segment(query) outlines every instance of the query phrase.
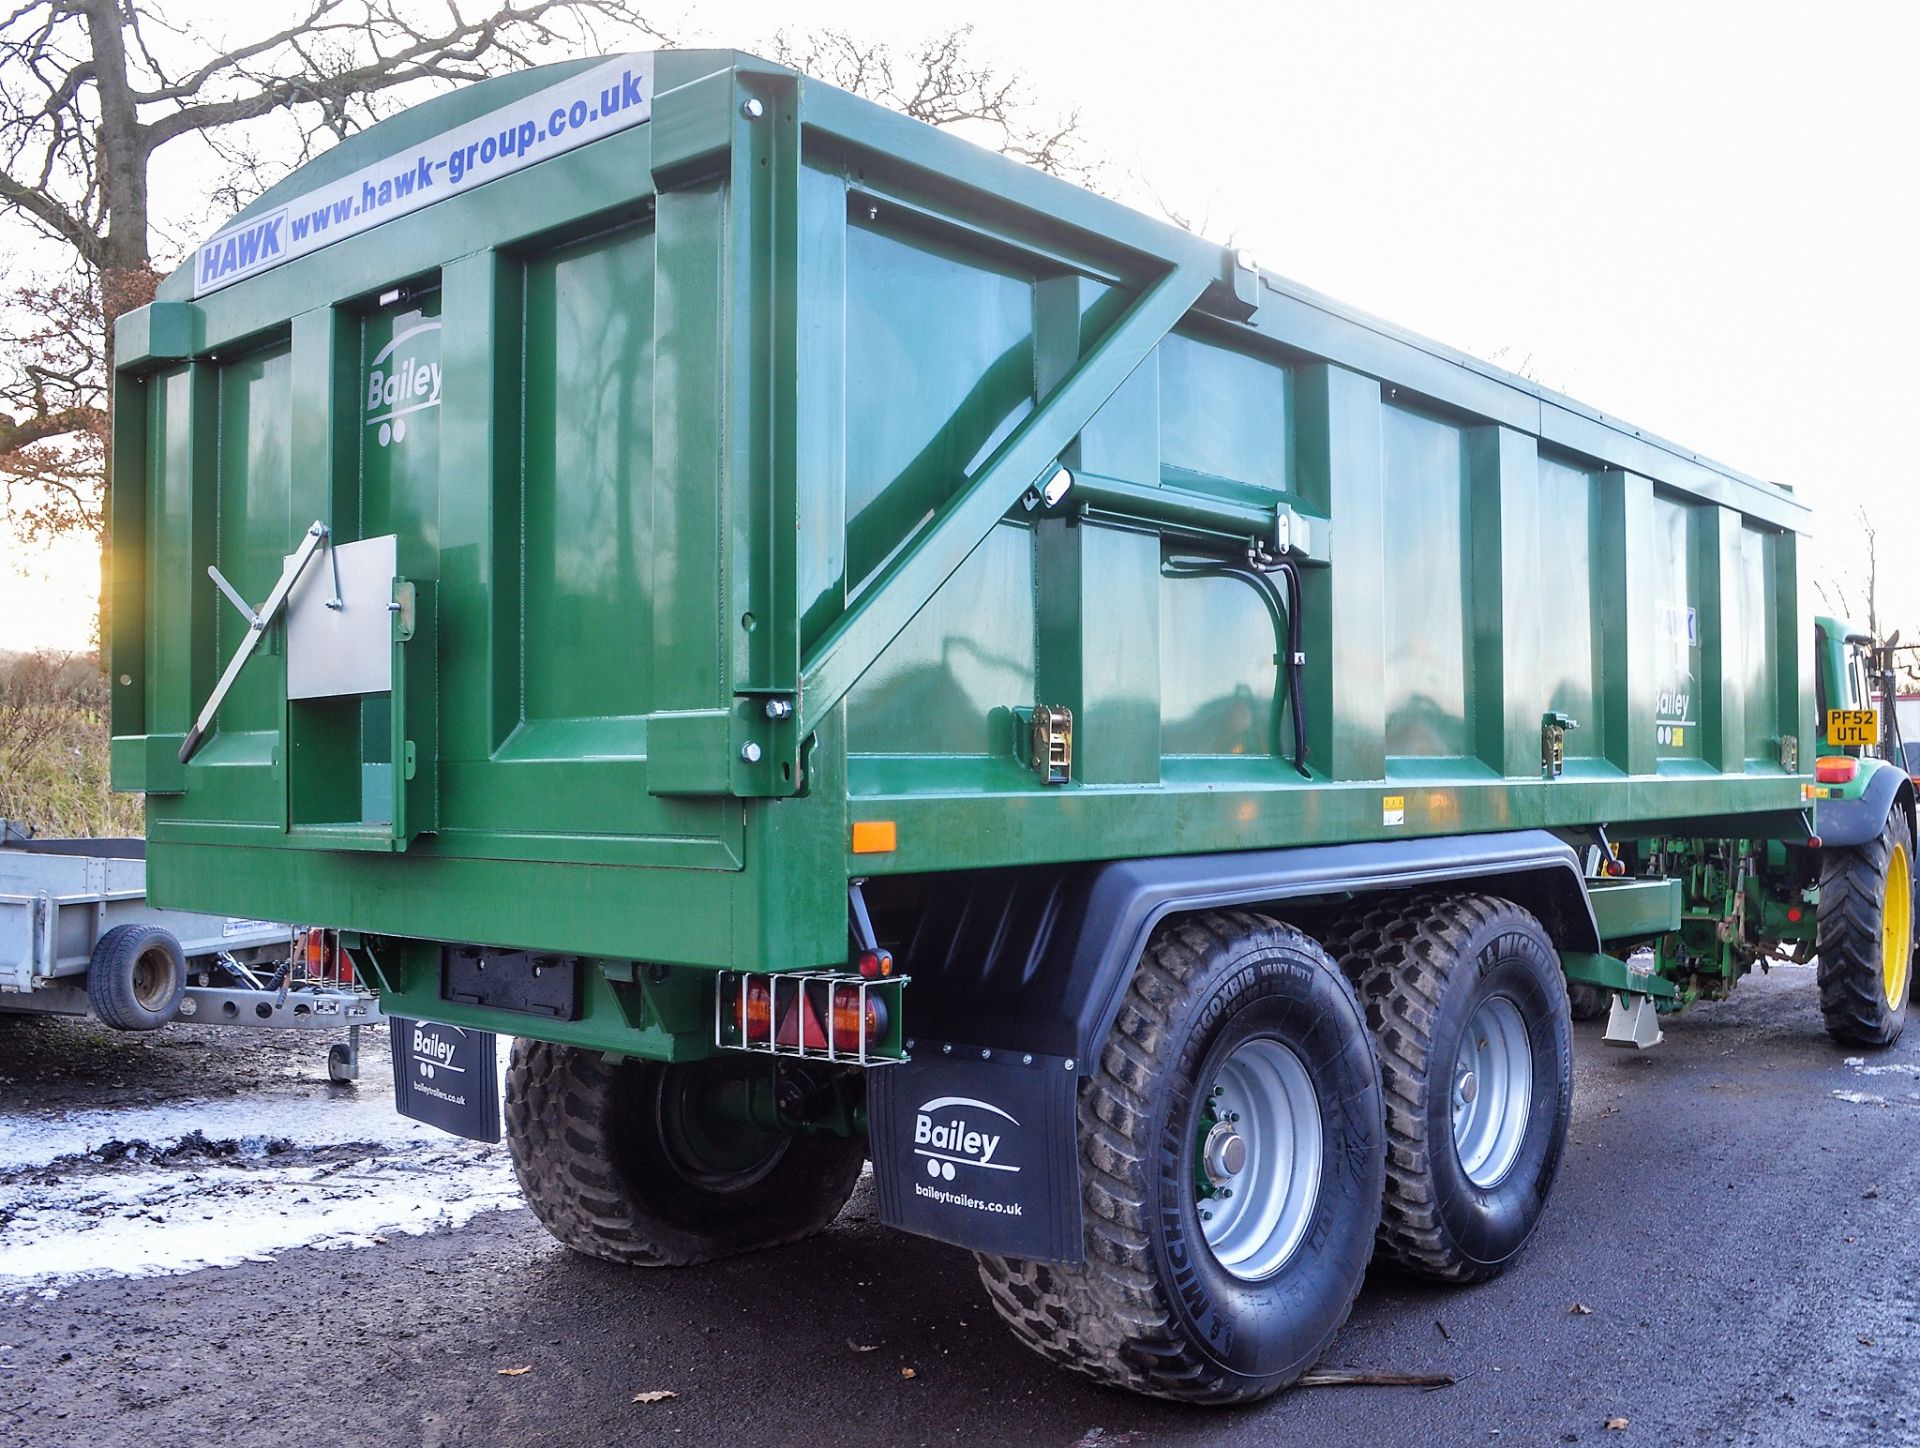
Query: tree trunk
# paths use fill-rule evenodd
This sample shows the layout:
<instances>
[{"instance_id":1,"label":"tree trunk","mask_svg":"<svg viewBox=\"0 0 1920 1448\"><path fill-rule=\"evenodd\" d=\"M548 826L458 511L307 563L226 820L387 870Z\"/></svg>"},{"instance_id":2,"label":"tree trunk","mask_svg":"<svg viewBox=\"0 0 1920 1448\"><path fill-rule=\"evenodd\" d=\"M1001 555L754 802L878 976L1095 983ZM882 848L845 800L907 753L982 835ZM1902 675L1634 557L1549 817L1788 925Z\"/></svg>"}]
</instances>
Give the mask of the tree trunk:
<instances>
[{"instance_id":1,"label":"tree trunk","mask_svg":"<svg viewBox=\"0 0 1920 1448\"><path fill-rule=\"evenodd\" d=\"M111 418L115 354L114 323L119 316L151 301L157 281L149 260L147 195L148 137L139 120L128 71L122 19L116 0L81 0L88 27L101 114L97 145L107 228L98 262L104 330L107 412ZM97 627L102 664L109 669L111 503L114 467L109 444L101 500L101 586Z\"/></svg>"}]
</instances>

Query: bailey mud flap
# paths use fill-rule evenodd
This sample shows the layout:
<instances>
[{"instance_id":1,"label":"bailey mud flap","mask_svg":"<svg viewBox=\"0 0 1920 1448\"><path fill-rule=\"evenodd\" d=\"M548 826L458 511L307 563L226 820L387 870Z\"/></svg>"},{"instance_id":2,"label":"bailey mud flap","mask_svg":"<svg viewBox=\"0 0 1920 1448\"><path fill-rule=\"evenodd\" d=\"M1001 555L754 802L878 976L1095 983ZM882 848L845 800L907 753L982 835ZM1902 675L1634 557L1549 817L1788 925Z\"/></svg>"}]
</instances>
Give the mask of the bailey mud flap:
<instances>
[{"instance_id":1,"label":"bailey mud flap","mask_svg":"<svg viewBox=\"0 0 1920 1448\"><path fill-rule=\"evenodd\" d=\"M1075 1098L1079 1078L1075 1063L1065 1058L916 1039L910 1062L868 1072L870 1147L882 1220L891 1226L974 1250L1037 1261L1078 1264L1083 1258L1080 1224Z\"/></svg>"},{"instance_id":2,"label":"bailey mud flap","mask_svg":"<svg viewBox=\"0 0 1920 1448\"><path fill-rule=\"evenodd\" d=\"M453 1134L494 1143L501 1139L501 1105L496 1036L490 1032L392 1016L390 1023L395 1106L399 1113Z\"/></svg>"}]
</instances>

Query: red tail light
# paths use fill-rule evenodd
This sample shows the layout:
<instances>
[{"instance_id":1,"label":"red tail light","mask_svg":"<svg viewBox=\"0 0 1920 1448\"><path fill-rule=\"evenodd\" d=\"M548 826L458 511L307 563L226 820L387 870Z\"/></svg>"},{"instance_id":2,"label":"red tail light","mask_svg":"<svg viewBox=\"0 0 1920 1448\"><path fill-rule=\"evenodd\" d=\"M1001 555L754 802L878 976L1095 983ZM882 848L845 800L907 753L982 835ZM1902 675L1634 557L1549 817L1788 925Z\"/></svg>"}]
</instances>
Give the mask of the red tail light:
<instances>
[{"instance_id":1,"label":"red tail light","mask_svg":"<svg viewBox=\"0 0 1920 1448\"><path fill-rule=\"evenodd\" d=\"M887 1016L884 1002L876 996L867 993L862 1009L862 989L851 985L839 985L834 988L832 1020L833 1044L837 1051L857 1052L864 1046L875 1046L885 1036Z\"/></svg>"},{"instance_id":2,"label":"red tail light","mask_svg":"<svg viewBox=\"0 0 1920 1448\"><path fill-rule=\"evenodd\" d=\"M299 964L306 980L317 982L352 984L354 977L352 965L345 952L340 949L337 931L312 927L304 931L299 950Z\"/></svg>"},{"instance_id":3,"label":"red tail light","mask_svg":"<svg viewBox=\"0 0 1920 1448\"><path fill-rule=\"evenodd\" d=\"M762 1040L771 1042L773 1038L771 1011L771 990L767 981L758 979L747 980L743 989L733 991L732 1012L734 1026L744 1040Z\"/></svg>"}]
</instances>

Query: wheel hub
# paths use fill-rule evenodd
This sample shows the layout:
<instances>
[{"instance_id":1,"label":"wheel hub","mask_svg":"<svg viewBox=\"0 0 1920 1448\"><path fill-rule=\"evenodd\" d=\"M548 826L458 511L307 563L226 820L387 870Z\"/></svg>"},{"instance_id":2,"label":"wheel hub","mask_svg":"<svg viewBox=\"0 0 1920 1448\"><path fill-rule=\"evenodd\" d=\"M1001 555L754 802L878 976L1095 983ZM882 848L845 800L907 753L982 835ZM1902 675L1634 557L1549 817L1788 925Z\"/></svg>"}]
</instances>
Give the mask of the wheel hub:
<instances>
[{"instance_id":1,"label":"wheel hub","mask_svg":"<svg viewBox=\"0 0 1920 1448\"><path fill-rule=\"evenodd\" d=\"M1247 1142L1229 1122L1219 1122L1209 1131L1203 1153L1205 1168L1209 1181L1217 1187L1226 1185L1245 1168L1248 1158Z\"/></svg>"},{"instance_id":2,"label":"wheel hub","mask_svg":"<svg viewBox=\"0 0 1920 1448\"><path fill-rule=\"evenodd\" d=\"M1318 1202L1323 1156L1323 1129L1315 1087L1298 1055L1277 1039L1258 1037L1242 1042L1221 1065L1200 1116L1195 1188L1202 1235L1222 1268L1243 1281L1263 1281L1280 1271L1304 1242Z\"/></svg>"},{"instance_id":3,"label":"wheel hub","mask_svg":"<svg viewBox=\"0 0 1920 1448\"><path fill-rule=\"evenodd\" d=\"M1503 1179L1513 1166L1525 1136L1530 1114L1533 1058L1526 1026L1517 1006L1504 996L1494 996L1479 1004L1454 1058L1451 1106L1452 1135L1462 1170L1474 1185L1488 1189Z\"/></svg>"}]
</instances>

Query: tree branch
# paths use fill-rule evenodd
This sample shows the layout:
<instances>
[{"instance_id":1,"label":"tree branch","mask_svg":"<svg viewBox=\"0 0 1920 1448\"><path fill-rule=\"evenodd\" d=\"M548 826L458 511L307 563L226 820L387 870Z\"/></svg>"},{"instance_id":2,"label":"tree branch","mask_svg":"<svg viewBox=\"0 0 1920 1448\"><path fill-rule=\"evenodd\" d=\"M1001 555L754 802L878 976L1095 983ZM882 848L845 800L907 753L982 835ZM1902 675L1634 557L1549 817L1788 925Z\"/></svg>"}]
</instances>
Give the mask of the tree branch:
<instances>
[{"instance_id":1,"label":"tree branch","mask_svg":"<svg viewBox=\"0 0 1920 1448\"><path fill-rule=\"evenodd\" d=\"M0 171L0 205L22 211L39 223L57 238L74 247L90 266L98 266L103 239L71 215L46 191L22 184L6 173Z\"/></svg>"}]
</instances>

